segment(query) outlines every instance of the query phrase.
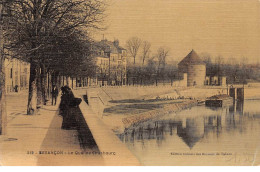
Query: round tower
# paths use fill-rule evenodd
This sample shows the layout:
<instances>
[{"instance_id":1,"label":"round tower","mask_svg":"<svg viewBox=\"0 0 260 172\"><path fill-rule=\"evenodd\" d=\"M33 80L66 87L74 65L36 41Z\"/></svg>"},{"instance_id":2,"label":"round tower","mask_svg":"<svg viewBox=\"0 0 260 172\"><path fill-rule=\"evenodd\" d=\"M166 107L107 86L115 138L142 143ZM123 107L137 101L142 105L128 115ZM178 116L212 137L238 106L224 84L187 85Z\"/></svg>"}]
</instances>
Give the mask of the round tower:
<instances>
[{"instance_id":1,"label":"round tower","mask_svg":"<svg viewBox=\"0 0 260 172\"><path fill-rule=\"evenodd\" d=\"M187 82L187 86L203 86L205 82L206 74L206 65L202 64L192 64L188 66L188 68L187 75L188 73Z\"/></svg>"},{"instance_id":2,"label":"round tower","mask_svg":"<svg viewBox=\"0 0 260 172\"><path fill-rule=\"evenodd\" d=\"M205 84L206 74L206 65L200 58L194 50L193 50L178 64L179 70L183 73L187 73L187 86L202 86Z\"/></svg>"}]
</instances>

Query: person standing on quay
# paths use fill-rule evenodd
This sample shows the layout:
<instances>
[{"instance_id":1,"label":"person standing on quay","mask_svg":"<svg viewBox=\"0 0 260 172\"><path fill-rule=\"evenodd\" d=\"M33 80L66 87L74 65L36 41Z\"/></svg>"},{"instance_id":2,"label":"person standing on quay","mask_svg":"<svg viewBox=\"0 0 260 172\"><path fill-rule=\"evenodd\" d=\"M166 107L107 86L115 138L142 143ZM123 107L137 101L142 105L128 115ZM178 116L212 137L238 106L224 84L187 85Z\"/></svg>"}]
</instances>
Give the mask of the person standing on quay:
<instances>
[{"instance_id":1,"label":"person standing on quay","mask_svg":"<svg viewBox=\"0 0 260 172\"><path fill-rule=\"evenodd\" d=\"M57 98L58 94L58 90L56 86L54 85L52 89L52 93L51 91L52 97L52 105L56 105Z\"/></svg>"}]
</instances>

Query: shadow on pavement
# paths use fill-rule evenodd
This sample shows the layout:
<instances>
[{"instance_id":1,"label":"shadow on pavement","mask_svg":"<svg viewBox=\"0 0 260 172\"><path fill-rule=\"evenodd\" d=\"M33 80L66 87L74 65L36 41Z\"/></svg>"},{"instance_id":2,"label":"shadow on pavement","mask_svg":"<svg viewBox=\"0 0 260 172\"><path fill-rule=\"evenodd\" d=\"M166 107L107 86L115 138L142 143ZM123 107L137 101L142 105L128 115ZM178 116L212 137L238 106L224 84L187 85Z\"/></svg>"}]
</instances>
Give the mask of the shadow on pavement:
<instances>
[{"instance_id":1,"label":"shadow on pavement","mask_svg":"<svg viewBox=\"0 0 260 172\"><path fill-rule=\"evenodd\" d=\"M37 165L42 166L68 166L73 165L71 166L86 165L103 165L103 160L102 156L95 155L84 155L79 153L85 151L91 152L94 151L98 151L97 146L91 133L86 124L81 118L81 113L79 109L75 108L74 111L76 121L70 121L76 123L77 128L68 130L61 129L62 123L62 116L60 116L58 110L53 118L49 128L45 137L42 143L40 150L37 154Z\"/></svg>"}]
</instances>

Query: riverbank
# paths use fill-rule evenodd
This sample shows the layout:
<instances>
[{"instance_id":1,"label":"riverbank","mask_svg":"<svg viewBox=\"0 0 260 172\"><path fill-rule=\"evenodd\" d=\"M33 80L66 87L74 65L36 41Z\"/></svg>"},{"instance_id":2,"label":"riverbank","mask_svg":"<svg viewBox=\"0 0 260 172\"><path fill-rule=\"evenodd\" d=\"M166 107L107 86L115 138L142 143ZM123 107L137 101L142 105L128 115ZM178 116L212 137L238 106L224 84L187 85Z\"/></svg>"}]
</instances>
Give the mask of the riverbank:
<instances>
[{"instance_id":1,"label":"riverbank","mask_svg":"<svg viewBox=\"0 0 260 172\"><path fill-rule=\"evenodd\" d=\"M114 87L92 88L82 89L80 94L88 94L88 98L89 104L92 109L96 114L108 127L116 133L120 133L130 126L145 121L170 113L174 113L189 107L196 106L197 101L202 101L211 96L218 94L227 94L227 87L219 87L185 88L165 87L143 86L141 87ZM256 99L260 98L260 91L259 87L245 87L245 99ZM195 101L196 103L192 102Z\"/></svg>"},{"instance_id":2,"label":"riverbank","mask_svg":"<svg viewBox=\"0 0 260 172\"><path fill-rule=\"evenodd\" d=\"M161 116L172 113L175 113L182 110L198 105L198 101L196 100L184 100L183 102L171 104L163 106L163 108L153 110L139 114L133 115L132 116L123 118L122 121L124 125L125 130L126 129L134 125L138 125L138 124L146 121L149 120L160 117Z\"/></svg>"}]
</instances>

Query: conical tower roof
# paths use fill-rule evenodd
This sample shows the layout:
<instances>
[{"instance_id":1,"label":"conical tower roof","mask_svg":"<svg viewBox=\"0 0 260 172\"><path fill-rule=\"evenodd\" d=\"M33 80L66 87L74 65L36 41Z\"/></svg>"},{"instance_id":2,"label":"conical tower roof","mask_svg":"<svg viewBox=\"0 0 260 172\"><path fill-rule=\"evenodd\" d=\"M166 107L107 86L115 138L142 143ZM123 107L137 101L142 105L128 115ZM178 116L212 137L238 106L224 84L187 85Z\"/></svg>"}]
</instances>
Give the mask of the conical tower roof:
<instances>
[{"instance_id":1,"label":"conical tower roof","mask_svg":"<svg viewBox=\"0 0 260 172\"><path fill-rule=\"evenodd\" d=\"M205 64L202 60L193 49L178 65L184 66L192 64Z\"/></svg>"}]
</instances>

